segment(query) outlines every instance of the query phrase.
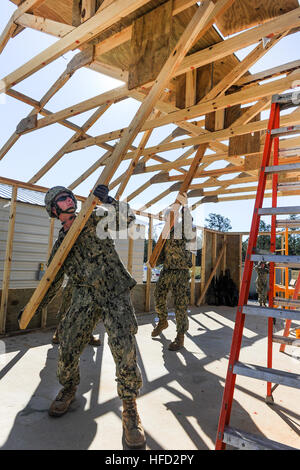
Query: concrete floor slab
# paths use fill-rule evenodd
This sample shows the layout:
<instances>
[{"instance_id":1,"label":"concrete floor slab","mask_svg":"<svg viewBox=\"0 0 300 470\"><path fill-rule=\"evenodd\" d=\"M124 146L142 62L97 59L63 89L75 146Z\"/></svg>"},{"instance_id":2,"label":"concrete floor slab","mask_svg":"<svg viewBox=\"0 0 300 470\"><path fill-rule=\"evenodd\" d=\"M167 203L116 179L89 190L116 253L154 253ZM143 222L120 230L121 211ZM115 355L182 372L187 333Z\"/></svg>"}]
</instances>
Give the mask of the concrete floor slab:
<instances>
[{"instance_id":1,"label":"concrete floor slab","mask_svg":"<svg viewBox=\"0 0 300 470\"><path fill-rule=\"evenodd\" d=\"M114 372L115 368L102 323L96 329L104 345L98 348L86 347L81 359L81 381L76 398L69 413L58 419L48 417L47 409L60 388L56 375L58 347L50 343L53 331L39 332L2 338L0 342L0 421L0 448L18 450L62 450L121 450L125 448L122 438L121 403L117 395ZM138 406L147 437L147 450L213 450L227 367L236 308L204 306L199 308L193 307L190 312L190 326L184 349L177 353L167 350L168 344L176 335L174 315L170 311L169 326L158 338L152 339L151 333L155 320L155 314L138 315L139 329L137 336L138 359L143 377L143 386ZM300 391L286 386L279 386L274 393L275 404L271 406L265 403L266 386L265 382L238 376L230 425L300 449ZM265 366L266 360L266 320L254 317L247 318L240 360ZM300 373L300 350L289 346L284 354L279 353L279 344L274 344L274 368Z\"/></svg>"}]
</instances>

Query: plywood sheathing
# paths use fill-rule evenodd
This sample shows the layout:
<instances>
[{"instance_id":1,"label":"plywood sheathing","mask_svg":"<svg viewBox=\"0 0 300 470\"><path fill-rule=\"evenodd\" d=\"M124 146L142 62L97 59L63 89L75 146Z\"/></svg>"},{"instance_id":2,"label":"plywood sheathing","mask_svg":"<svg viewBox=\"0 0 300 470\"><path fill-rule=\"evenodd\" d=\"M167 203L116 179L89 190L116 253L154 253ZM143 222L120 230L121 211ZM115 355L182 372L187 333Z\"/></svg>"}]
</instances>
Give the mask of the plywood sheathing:
<instances>
[{"instance_id":1,"label":"plywood sheathing","mask_svg":"<svg viewBox=\"0 0 300 470\"><path fill-rule=\"evenodd\" d=\"M128 71L132 60L131 47L131 42L127 41L104 54L97 55L97 47L95 50L95 60L113 67ZM197 10L198 6L194 5L181 12L172 18L172 24L168 46L170 50L174 47L189 22ZM233 67L239 63L238 58L233 54L219 61L214 62L213 83L211 80L211 74L210 72L209 87L214 83L215 84L223 78ZM218 43L223 41L221 36L213 26L205 34L198 39L188 53L187 56ZM198 101L204 96L202 91L203 85L207 86L207 81L199 79L197 89L197 97ZM104 40L104 36L100 35L94 43L98 43ZM169 86L172 90L179 76L171 81L174 85L170 84ZM156 12L156 18L159 18L159 11ZM185 80L185 74L183 74L183 80ZM108 34L108 30L104 33ZM156 28L156 24L153 26Z\"/></svg>"},{"instance_id":2,"label":"plywood sheathing","mask_svg":"<svg viewBox=\"0 0 300 470\"><path fill-rule=\"evenodd\" d=\"M298 0L250 0L236 0L234 4L215 22L223 35L227 36L248 28L252 27L258 24L263 23L271 19L288 12L298 7Z\"/></svg>"}]
</instances>

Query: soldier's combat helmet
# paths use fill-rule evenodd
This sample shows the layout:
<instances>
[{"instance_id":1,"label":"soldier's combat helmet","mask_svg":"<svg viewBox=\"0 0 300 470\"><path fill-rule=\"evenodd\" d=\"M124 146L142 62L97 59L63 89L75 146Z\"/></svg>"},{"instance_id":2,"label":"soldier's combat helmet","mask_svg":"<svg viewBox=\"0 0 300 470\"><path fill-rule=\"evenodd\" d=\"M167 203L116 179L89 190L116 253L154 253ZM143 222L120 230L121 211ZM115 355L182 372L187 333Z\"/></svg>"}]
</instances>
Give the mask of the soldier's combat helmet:
<instances>
[{"instance_id":1,"label":"soldier's combat helmet","mask_svg":"<svg viewBox=\"0 0 300 470\"><path fill-rule=\"evenodd\" d=\"M71 213L68 211L63 211L60 209L55 201L56 197L61 193L66 193L70 195L70 196L73 200L75 204L75 212L77 208L77 201L72 191L62 186L57 186L50 188L47 192L45 196L45 201L44 199L46 209L48 213L51 218L58 218L59 215L64 212L69 213ZM51 209L55 208L57 213L57 215L55 215Z\"/></svg>"}]
</instances>

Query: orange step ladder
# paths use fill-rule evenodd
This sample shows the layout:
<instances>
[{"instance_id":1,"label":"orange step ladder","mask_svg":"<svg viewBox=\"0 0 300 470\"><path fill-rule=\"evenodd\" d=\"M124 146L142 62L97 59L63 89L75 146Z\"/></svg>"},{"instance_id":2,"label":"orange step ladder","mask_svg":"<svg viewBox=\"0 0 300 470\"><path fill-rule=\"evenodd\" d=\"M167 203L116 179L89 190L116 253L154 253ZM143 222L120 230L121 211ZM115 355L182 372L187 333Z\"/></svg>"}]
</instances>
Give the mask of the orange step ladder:
<instances>
[{"instance_id":1,"label":"orange step ladder","mask_svg":"<svg viewBox=\"0 0 300 470\"><path fill-rule=\"evenodd\" d=\"M288 320L300 320L300 304L294 305L299 310L293 310L274 308L274 275L275 265L300 268L300 256L276 255L276 237L277 215L300 214L300 207L277 207L277 191L289 191L293 188L299 191L300 183L280 183L278 175L283 172L300 171L300 147L299 151L299 162L287 164L279 162L280 151L279 146L279 138L282 136L300 133L300 126L291 126L287 128L280 128L280 111L296 106L293 93L273 96L260 173L251 227L240 292L225 384L218 426L215 448L217 450L224 450L227 444L240 449L255 450L293 450L289 446L273 441L262 436L256 436L229 426L232 408L235 384L237 375L245 376L267 382L266 403L273 403L272 384L280 384L300 389L300 375L278 370L272 368L273 336L273 318ZM268 330L267 367L239 362L239 357L243 336L243 332L246 315L253 315L267 318ZM253 268L253 262L265 261L270 263L269 284L269 307L259 307L255 305L247 305ZM271 245L269 254L259 253L256 247L261 216L271 215ZM272 207L263 208L263 204L266 182L268 175L272 175ZM273 161L271 165L271 156L273 146Z\"/></svg>"}]
</instances>

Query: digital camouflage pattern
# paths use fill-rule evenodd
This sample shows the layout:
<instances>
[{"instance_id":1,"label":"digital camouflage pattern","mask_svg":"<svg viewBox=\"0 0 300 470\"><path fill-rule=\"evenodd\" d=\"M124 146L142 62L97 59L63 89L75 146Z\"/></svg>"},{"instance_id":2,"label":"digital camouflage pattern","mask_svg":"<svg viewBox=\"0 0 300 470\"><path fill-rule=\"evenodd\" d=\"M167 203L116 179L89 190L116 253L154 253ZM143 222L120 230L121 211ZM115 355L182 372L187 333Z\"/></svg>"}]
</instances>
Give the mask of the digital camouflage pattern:
<instances>
[{"instance_id":1,"label":"digital camouflage pattern","mask_svg":"<svg viewBox=\"0 0 300 470\"><path fill-rule=\"evenodd\" d=\"M178 226L171 230L170 234L170 238L166 240L163 248L157 261L157 264L164 264L154 292L155 306L156 311L160 320L166 320L168 316L167 303L167 294L171 290L174 301L177 333L185 333L188 329L188 323L187 308L190 302L190 272L189 270L192 266L192 253L186 247L187 243L195 238L195 234L192 224L192 218L189 211L185 208L184 213L184 221L181 225L178 231ZM181 239L175 239L180 235Z\"/></svg>"},{"instance_id":2,"label":"digital camouflage pattern","mask_svg":"<svg viewBox=\"0 0 300 470\"><path fill-rule=\"evenodd\" d=\"M60 342L59 351L58 376L60 383L64 386L76 386L79 382L79 359L83 350L88 343L94 328L99 321L103 320L108 336L108 340L116 365L116 373L118 385L118 391L120 399L135 398L142 384L140 371L136 363L135 336L137 329L137 323L133 307L130 300L130 290L136 283L125 268L120 259L115 249L113 240L108 236L108 228L113 226L117 230L126 228L136 218L127 204L113 200L112 204L101 205L101 211L93 212L77 239L49 289L40 306L39 310L47 305L55 296L63 283L64 275L68 276L67 294L62 304L60 322L58 328L58 334ZM67 234L61 229L50 256L49 263ZM103 231L107 238L103 239L99 238L99 234L103 236Z\"/></svg>"},{"instance_id":3,"label":"digital camouflage pattern","mask_svg":"<svg viewBox=\"0 0 300 470\"><path fill-rule=\"evenodd\" d=\"M257 273L256 286L256 290L258 295L258 299L260 306L266 306L267 304L269 285L269 263L260 261L255 267L255 269Z\"/></svg>"},{"instance_id":4,"label":"digital camouflage pattern","mask_svg":"<svg viewBox=\"0 0 300 470\"><path fill-rule=\"evenodd\" d=\"M173 296L175 309L176 327L177 333L185 333L188 329L188 321L187 310L190 300L190 273L188 269L163 269L162 270L154 292L155 306L156 311L160 320L167 320L168 315L167 302L167 296L169 291L171 290Z\"/></svg>"}]
</instances>

